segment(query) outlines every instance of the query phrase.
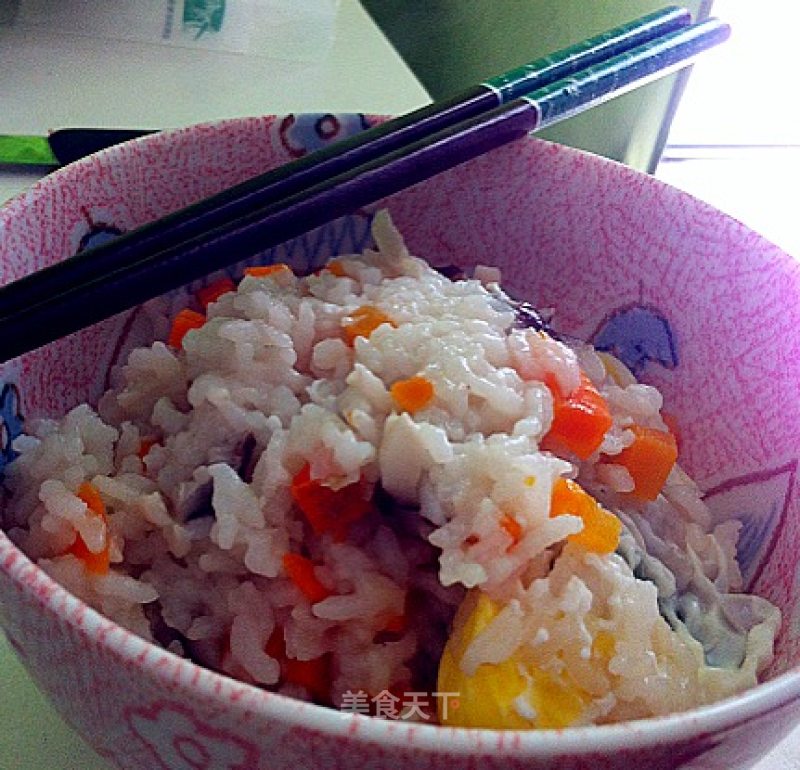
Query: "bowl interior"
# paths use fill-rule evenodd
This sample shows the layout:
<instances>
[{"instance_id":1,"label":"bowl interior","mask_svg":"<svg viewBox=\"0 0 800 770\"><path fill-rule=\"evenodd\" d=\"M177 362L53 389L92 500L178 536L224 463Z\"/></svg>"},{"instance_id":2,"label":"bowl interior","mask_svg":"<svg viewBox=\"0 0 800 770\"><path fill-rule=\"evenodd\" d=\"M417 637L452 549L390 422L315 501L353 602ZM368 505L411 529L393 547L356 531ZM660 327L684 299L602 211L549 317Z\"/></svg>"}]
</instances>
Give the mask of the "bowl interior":
<instances>
[{"instance_id":1,"label":"bowl interior","mask_svg":"<svg viewBox=\"0 0 800 770\"><path fill-rule=\"evenodd\" d=\"M369 244L369 223L376 208L387 206L413 252L440 266L487 264L500 266L510 293L556 311L556 330L588 340L620 356L642 380L657 386L678 426L683 466L703 487L715 517L736 517L743 523L738 555L748 589L767 597L784 611L771 677L794 667L800 654L800 592L796 556L800 543L796 473L800 430L800 401L791 398L800 379L800 265L787 255L734 220L673 189L609 161L532 139L510 146L264 253L257 261L283 261L306 271L333 254L352 252ZM0 280L4 283L162 215L364 126L362 116L257 118L181 130L120 146L54 174L0 212ZM110 371L131 347L164 332L156 321L137 309L16 360L1 368L0 415L3 425L2 462L13 458L10 442L21 429L21 417L54 416L83 401L94 402L107 385ZM186 292L176 292L169 301L179 307Z\"/></svg>"}]
</instances>

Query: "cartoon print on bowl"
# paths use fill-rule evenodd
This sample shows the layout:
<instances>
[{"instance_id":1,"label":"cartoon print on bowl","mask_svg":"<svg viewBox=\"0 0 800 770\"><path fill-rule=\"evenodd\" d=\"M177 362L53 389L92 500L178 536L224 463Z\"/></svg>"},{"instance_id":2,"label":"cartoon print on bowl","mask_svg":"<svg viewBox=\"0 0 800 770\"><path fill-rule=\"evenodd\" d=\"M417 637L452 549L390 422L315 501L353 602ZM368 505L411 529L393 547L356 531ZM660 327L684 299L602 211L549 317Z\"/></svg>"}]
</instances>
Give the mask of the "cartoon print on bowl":
<instances>
[{"instance_id":1,"label":"cartoon print on bowl","mask_svg":"<svg viewBox=\"0 0 800 770\"><path fill-rule=\"evenodd\" d=\"M794 606L788 621L791 636L794 638L800 638L800 602L796 602ZM793 583L791 590L792 597L800 595L800 558L796 564Z\"/></svg>"},{"instance_id":2,"label":"cartoon print on bowl","mask_svg":"<svg viewBox=\"0 0 800 770\"><path fill-rule=\"evenodd\" d=\"M319 267L332 256L361 252L372 244L371 227L373 215L362 211L342 218L267 250L255 258L251 258L173 292L169 296L168 313L176 312L191 302L191 297L194 292L226 275L236 280L240 279L245 268L254 264L266 264L285 263L300 273L307 273ZM150 344L152 340L152 322L147 313L137 308L122 327L120 335L114 345L114 351L104 378L104 390L110 386L112 368L124 363L133 347Z\"/></svg>"},{"instance_id":3,"label":"cartoon print on bowl","mask_svg":"<svg viewBox=\"0 0 800 770\"><path fill-rule=\"evenodd\" d=\"M324 147L333 142L349 137L370 127L364 115L357 113L343 114L319 113L304 113L302 114L289 114L277 123L280 144L294 159Z\"/></svg>"},{"instance_id":4,"label":"cartoon print on bowl","mask_svg":"<svg viewBox=\"0 0 800 770\"><path fill-rule=\"evenodd\" d=\"M0 475L8 463L12 461L18 454L13 447L13 441L23 433L24 419L20 411L20 395L18 387L14 384L6 383L0 389Z\"/></svg>"},{"instance_id":5,"label":"cartoon print on bowl","mask_svg":"<svg viewBox=\"0 0 800 770\"><path fill-rule=\"evenodd\" d=\"M785 524L797 468L797 460L792 460L778 467L728 479L707 490L704 498L717 522L735 518L742 522L742 527L737 545L737 559L742 573L745 591L751 590L771 554Z\"/></svg>"},{"instance_id":6,"label":"cartoon print on bowl","mask_svg":"<svg viewBox=\"0 0 800 770\"><path fill-rule=\"evenodd\" d=\"M265 251L255 260L249 260L247 264L270 264L284 262L290 265L297 272L306 273L320 267L330 258L334 256L361 252L372 244L371 227L373 216L363 211L346 216ZM243 262L233 273L239 276L245 265Z\"/></svg>"},{"instance_id":7,"label":"cartoon print on bowl","mask_svg":"<svg viewBox=\"0 0 800 770\"><path fill-rule=\"evenodd\" d=\"M212 727L194 716L189 709L176 703L157 702L147 707L128 708L125 715L129 726L134 734L147 748L158 764L153 766L171 770L250 770L258 766L259 751L255 745L230 732Z\"/></svg>"},{"instance_id":8,"label":"cartoon print on bowl","mask_svg":"<svg viewBox=\"0 0 800 770\"><path fill-rule=\"evenodd\" d=\"M241 277L245 267L254 264L269 264L285 262L298 272L308 272L320 266L332 256L360 252L371 244L371 214L361 210L266 250L257 256L228 267L223 273L235 278ZM289 154L287 160L298 157L369 128L369 123L364 115L357 113L334 114L330 113L303 113L288 115L271 123L271 130L281 152ZM106 244L126 231L114 223L110 212L81 207L82 221L72 235L72 254ZM121 329L103 377L104 389L108 387L112 368L125 361L132 348L152 343L152 326L140 309L135 309ZM222 276L221 272L171 293L170 308L187 305L186 296Z\"/></svg>"},{"instance_id":9,"label":"cartoon print on bowl","mask_svg":"<svg viewBox=\"0 0 800 770\"><path fill-rule=\"evenodd\" d=\"M74 253L80 253L90 248L94 248L105 244L117 238L118 236L123 234L123 230L111 223L104 221L101 214L95 215L89 212L86 208L82 207L81 212L89 229L81 227L79 232L77 246Z\"/></svg>"},{"instance_id":10,"label":"cartoon print on bowl","mask_svg":"<svg viewBox=\"0 0 800 770\"><path fill-rule=\"evenodd\" d=\"M679 360L674 334L669 321L661 311L654 307L638 303L619 307L606 316L590 340L595 347L615 355L638 377L649 363L653 363L669 369L676 368Z\"/></svg>"}]
</instances>

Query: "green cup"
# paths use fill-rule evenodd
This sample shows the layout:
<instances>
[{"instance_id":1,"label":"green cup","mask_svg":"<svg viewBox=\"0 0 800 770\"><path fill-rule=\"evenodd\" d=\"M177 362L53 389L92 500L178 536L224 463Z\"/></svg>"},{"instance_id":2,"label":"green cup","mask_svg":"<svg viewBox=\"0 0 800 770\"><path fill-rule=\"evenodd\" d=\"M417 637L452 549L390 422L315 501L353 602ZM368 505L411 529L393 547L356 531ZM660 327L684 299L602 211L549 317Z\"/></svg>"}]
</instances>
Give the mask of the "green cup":
<instances>
[{"instance_id":1,"label":"green cup","mask_svg":"<svg viewBox=\"0 0 800 770\"><path fill-rule=\"evenodd\" d=\"M650 0L483 0L362 0L364 5L435 101L450 96L487 78L663 7L668 3ZM669 127L689 72L685 70L645 86L541 132L543 138L580 148L623 162L635 168L652 172L659 160ZM712 0L693 0L682 4L691 11L695 20L708 17Z\"/></svg>"}]
</instances>

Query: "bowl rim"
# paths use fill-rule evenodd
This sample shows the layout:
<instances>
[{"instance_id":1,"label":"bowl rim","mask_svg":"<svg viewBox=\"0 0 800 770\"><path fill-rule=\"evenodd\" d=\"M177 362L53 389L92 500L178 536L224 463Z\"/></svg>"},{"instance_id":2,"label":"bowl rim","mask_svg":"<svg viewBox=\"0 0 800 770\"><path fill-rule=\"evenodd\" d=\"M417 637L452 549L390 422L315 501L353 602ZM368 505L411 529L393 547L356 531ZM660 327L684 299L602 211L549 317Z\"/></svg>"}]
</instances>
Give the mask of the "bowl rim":
<instances>
[{"instance_id":1,"label":"bowl rim","mask_svg":"<svg viewBox=\"0 0 800 770\"><path fill-rule=\"evenodd\" d=\"M0 569L24 598L58 623L97 646L126 669L133 669L157 684L218 707L221 702L229 711L329 736L349 735L351 740L394 748L412 747L432 754L471 755L477 750L502 751L509 756L575 756L649 747L685 741L737 728L744 723L782 709L791 704L800 705L800 665L743 692L703 706L671 714L616 723L555 729L503 730L499 729L448 727L435 724L379 719L315 704L259 688L204 667L134 634L83 602L40 568L0 530Z\"/></svg>"},{"instance_id":2,"label":"bowl rim","mask_svg":"<svg viewBox=\"0 0 800 770\"><path fill-rule=\"evenodd\" d=\"M612 724L539 730L513 730L449 727L425 723L384 720L305 702L248 684L196 664L134 634L84 603L28 558L0 528L0 570L25 599L77 634L90 637L95 645L101 645L113 659L146 675L151 681L203 699L209 705L223 702L227 710L334 737L348 735L350 740L393 748L413 748L430 754L473 755L478 751L502 751L506 756L537 757L579 756L680 742L733 729L753 719L800 702L800 664L741 693L690 710ZM16 216L38 195L75 172L83 171L100 161L112 161L131 143L153 144L193 135L199 130L215 133L284 116L266 115L215 120L166 130L105 149L53 172L0 206L0 223ZM589 156L595 164L614 167L656 185L741 225L773 248L781 249L731 216L681 190L610 159L534 137L527 140L546 144L568 157ZM366 118L380 120L386 117L367 114Z\"/></svg>"}]
</instances>

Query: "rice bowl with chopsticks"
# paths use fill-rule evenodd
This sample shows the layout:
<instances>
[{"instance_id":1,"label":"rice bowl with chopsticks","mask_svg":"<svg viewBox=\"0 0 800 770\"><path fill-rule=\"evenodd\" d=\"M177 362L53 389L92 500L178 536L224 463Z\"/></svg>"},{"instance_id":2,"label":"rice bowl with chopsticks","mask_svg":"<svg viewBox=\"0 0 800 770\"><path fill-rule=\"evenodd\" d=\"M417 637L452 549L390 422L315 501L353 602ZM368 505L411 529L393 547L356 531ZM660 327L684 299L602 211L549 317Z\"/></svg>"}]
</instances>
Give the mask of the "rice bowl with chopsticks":
<instances>
[{"instance_id":1,"label":"rice bowl with chopsticks","mask_svg":"<svg viewBox=\"0 0 800 770\"><path fill-rule=\"evenodd\" d=\"M586 344L561 342L502 292L495 269L476 268L474 277L451 279L410 254L385 212L373 224L376 248L332 262L303 278L282 264L251 268L238 284L215 281L175 317L167 340L134 350L95 409L80 405L58 420L36 420L14 444L20 455L6 470L3 524L12 540L69 590L125 627L183 656L251 684L336 708L469 727L529 729L598 724L670 713L709 703L753 686L770 659L781 613L765 599L743 593L736 553L739 522L714 521L697 487L676 462L677 442L657 389L639 383L619 360Z\"/></svg>"},{"instance_id":2,"label":"rice bowl with chopsticks","mask_svg":"<svg viewBox=\"0 0 800 770\"><path fill-rule=\"evenodd\" d=\"M635 764L661 770L699 763L728 768L754 760L796 724L798 698L795 573L798 525L794 463L800 432L800 413L794 400L785 398L799 378L796 352L800 290L795 261L742 225L680 192L610 162L536 140L524 140L384 201L411 251L453 279L474 278L490 292L497 277L510 295L540 306L557 340L584 339L624 361L637 377L663 394L662 416L681 449L678 463L698 482L713 528L724 521L740 522L736 556L745 589L779 606L783 620L774 642L774 657L753 688L711 704L659 717L560 729L500 730L439 726L435 712L442 699L404 685L377 696L342 693L341 706L318 706L319 696L289 697L198 665L200 648L175 656L179 637L160 631L155 645L95 611L55 581L0 532L0 625L32 677L58 710L95 750L121 768L188 766L175 752L185 746L221 759L220 767L336 768L450 767L459 770L523 767L571 770L600 767L623 770ZM280 140L285 117L267 117L180 130L124 145L57 173L0 211L0 262L5 282L73 255L92 227L111 224L125 232L290 160ZM57 421L82 402L98 409L102 393L122 387L115 373L133 348L149 348L197 322L208 296L226 288L215 284L218 276L44 347L4 366L0 406L7 438L0 446L9 471L20 426L30 433L41 418ZM263 254L227 272L234 286L248 267L288 263L300 281L334 258L376 247L367 239L374 209L368 209ZM541 325L529 306L507 299L517 324ZM310 553L296 552L312 561L313 576L329 591L328 577ZM383 640L393 642L404 623L399 617L389 624ZM297 116L293 145L315 117ZM244 443L230 466L246 474ZM575 479L596 501L600 494L579 476ZM426 677L438 688L436 664L430 663ZM479 264L496 267L500 274L474 270ZM208 588L202 583L192 595L199 602ZM426 636L446 639L439 625ZM120 569L109 551L110 572ZM606 511L620 512L605 498Z\"/></svg>"}]
</instances>

